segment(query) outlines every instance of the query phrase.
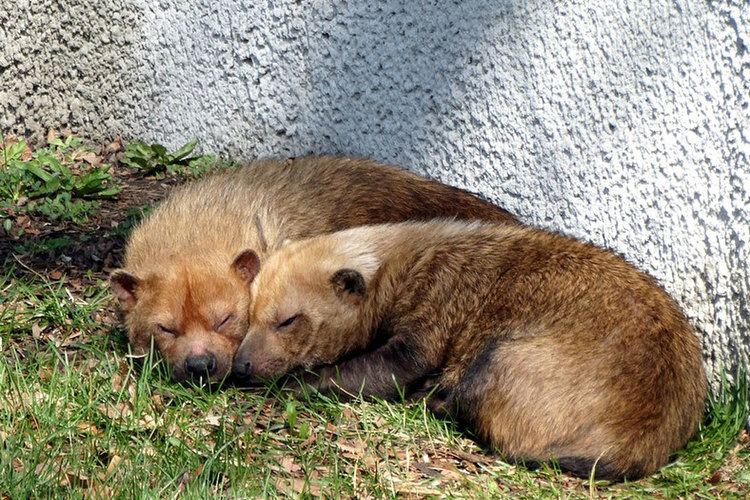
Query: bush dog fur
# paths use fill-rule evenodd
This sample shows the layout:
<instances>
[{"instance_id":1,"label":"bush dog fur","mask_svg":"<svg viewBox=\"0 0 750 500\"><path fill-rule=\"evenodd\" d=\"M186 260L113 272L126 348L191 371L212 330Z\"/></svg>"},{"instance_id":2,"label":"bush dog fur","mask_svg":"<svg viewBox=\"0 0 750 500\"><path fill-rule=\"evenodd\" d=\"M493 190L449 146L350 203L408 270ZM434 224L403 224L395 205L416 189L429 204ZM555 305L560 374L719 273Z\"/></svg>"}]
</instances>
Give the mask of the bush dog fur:
<instances>
[{"instance_id":1,"label":"bush dog fur","mask_svg":"<svg viewBox=\"0 0 750 500\"><path fill-rule=\"evenodd\" d=\"M676 304L654 280L611 252L563 236L528 227L453 221L433 221L362 227L287 244L263 262L249 250L238 263L251 285L248 334L235 356L234 369L240 375L261 379L300 369L317 369L302 378L320 390L390 399L433 387L427 405L467 425L475 435L511 459L538 462L552 460L576 475L618 480L635 479L653 472L695 433L703 412L706 384L699 340Z\"/></svg>"},{"instance_id":2,"label":"bush dog fur","mask_svg":"<svg viewBox=\"0 0 750 500\"><path fill-rule=\"evenodd\" d=\"M147 353L152 342L171 366L174 378L181 381L189 377L213 381L222 380L230 371L233 354L247 332L246 317L248 296L242 272L235 272L233 262L244 249L252 249L262 257L286 238L296 239L365 224L432 218L442 216L515 223L515 219L507 212L467 192L426 179L405 171L364 160L330 157L306 157L289 160L266 160L189 184L177 190L134 230L127 246L123 268L112 273L110 285L124 312L132 352L138 356Z\"/></svg>"}]
</instances>

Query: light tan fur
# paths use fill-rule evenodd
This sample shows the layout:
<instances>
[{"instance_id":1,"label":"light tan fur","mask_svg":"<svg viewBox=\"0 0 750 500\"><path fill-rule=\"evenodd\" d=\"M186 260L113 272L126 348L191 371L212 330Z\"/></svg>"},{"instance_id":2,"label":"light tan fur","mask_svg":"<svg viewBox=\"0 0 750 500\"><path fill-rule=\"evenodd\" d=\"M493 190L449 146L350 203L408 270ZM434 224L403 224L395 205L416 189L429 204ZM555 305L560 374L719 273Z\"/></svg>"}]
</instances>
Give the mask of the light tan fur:
<instances>
[{"instance_id":1,"label":"light tan fur","mask_svg":"<svg viewBox=\"0 0 750 500\"><path fill-rule=\"evenodd\" d=\"M396 399L400 387L408 392L433 390L430 407L453 415L508 457L533 461L558 460L561 466L585 477L596 463L596 476L613 479L636 478L654 471L695 432L702 415L706 386L699 341L679 308L654 280L609 251L534 228L448 221L362 227L292 243L266 258L252 283L248 334L235 357L235 371L261 379L304 367L321 367L306 379L320 389ZM295 318L291 325L280 327L287 318Z\"/></svg>"},{"instance_id":2,"label":"light tan fur","mask_svg":"<svg viewBox=\"0 0 750 500\"><path fill-rule=\"evenodd\" d=\"M178 189L135 229L127 246L123 268L112 274L112 287L124 310L132 350L139 355L147 352L152 341L173 368L175 379L182 380L191 375L186 363L197 360L198 372L206 365L206 378L217 382L227 375L234 353L246 331L247 288L242 275L232 270L233 261L245 250L251 249L263 256L289 239L296 239L362 224L450 216L514 223L513 217L503 210L464 191L431 181L402 170L365 160L324 156L282 160L266 160L192 183Z\"/></svg>"}]
</instances>

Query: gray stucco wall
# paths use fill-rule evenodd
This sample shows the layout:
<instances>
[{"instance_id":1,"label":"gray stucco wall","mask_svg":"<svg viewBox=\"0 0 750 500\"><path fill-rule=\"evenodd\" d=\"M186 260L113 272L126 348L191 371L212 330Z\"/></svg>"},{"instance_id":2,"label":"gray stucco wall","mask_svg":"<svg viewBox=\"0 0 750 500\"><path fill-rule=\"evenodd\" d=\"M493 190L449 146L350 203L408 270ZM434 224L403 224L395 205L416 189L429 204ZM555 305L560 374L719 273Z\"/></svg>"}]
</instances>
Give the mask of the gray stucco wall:
<instances>
[{"instance_id":1,"label":"gray stucco wall","mask_svg":"<svg viewBox=\"0 0 750 500\"><path fill-rule=\"evenodd\" d=\"M612 248L657 277L686 310L703 337L707 366L712 373L749 356L750 159L750 4L742 0L711 1L579 2L457 0L425 2L212 0L186 2L178 0L3 0L0 22L0 128L39 137L47 127L67 125L89 138L141 137L176 146L190 138L200 138L205 148L242 158L328 152L367 156L405 166L446 182L480 192L519 215L525 222L557 229Z\"/></svg>"}]
</instances>

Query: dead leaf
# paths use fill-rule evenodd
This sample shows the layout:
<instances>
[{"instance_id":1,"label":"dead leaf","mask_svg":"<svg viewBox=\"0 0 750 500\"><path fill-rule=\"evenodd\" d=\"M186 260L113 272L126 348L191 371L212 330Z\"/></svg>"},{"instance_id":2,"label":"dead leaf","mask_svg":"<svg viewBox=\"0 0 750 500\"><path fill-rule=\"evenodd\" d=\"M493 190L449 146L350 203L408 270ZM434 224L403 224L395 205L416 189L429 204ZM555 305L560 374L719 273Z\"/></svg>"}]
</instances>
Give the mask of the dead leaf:
<instances>
[{"instance_id":1,"label":"dead leaf","mask_svg":"<svg viewBox=\"0 0 750 500\"><path fill-rule=\"evenodd\" d=\"M303 450L304 449L310 446L316 442L317 440L317 435L315 432L311 432L310 436L301 443L300 442L300 446Z\"/></svg>"},{"instance_id":2,"label":"dead leaf","mask_svg":"<svg viewBox=\"0 0 750 500\"><path fill-rule=\"evenodd\" d=\"M421 462L416 462L412 465L420 472L424 475L428 477L441 477L441 474L436 470L432 468L425 463Z\"/></svg>"},{"instance_id":3,"label":"dead leaf","mask_svg":"<svg viewBox=\"0 0 750 500\"><path fill-rule=\"evenodd\" d=\"M287 494L296 493L297 495L307 492L314 497L319 497L321 494L321 490L319 485L311 482L307 483L305 479L301 478L277 478L276 483L276 487L281 491Z\"/></svg>"},{"instance_id":4,"label":"dead leaf","mask_svg":"<svg viewBox=\"0 0 750 500\"><path fill-rule=\"evenodd\" d=\"M376 428L380 428L387 424L387 420L382 416L377 414L373 420L373 423Z\"/></svg>"},{"instance_id":5,"label":"dead leaf","mask_svg":"<svg viewBox=\"0 0 750 500\"><path fill-rule=\"evenodd\" d=\"M363 441L358 439L346 440L343 439L336 442L337 447L341 450L343 456L352 459L362 459L365 455L365 449L367 448L367 444Z\"/></svg>"},{"instance_id":6,"label":"dead leaf","mask_svg":"<svg viewBox=\"0 0 750 500\"><path fill-rule=\"evenodd\" d=\"M708 478L707 482L714 485L717 484L721 481L721 471L717 470Z\"/></svg>"},{"instance_id":7,"label":"dead leaf","mask_svg":"<svg viewBox=\"0 0 750 500\"><path fill-rule=\"evenodd\" d=\"M112 380L112 387L115 392L119 392L123 389L128 373L128 364L125 360L120 360L118 367L118 372L113 375Z\"/></svg>"},{"instance_id":8,"label":"dead leaf","mask_svg":"<svg viewBox=\"0 0 750 500\"><path fill-rule=\"evenodd\" d=\"M301 467L295 462L293 457L286 456L281 459L280 463L280 467L291 474L295 474L301 471Z\"/></svg>"},{"instance_id":9,"label":"dead leaf","mask_svg":"<svg viewBox=\"0 0 750 500\"><path fill-rule=\"evenodd\" d=\"M123 143L121 137L117 137L115 140L106 146L106 150L111 153L115 153L118 152L123 149Z\"/></svg>"},{"instance_id":10,"label":"dead leaf","mask_svg":"<svg viewBox=\"0 0 750 500\"><path fill-rule=\"evenodd\" d=\"M207 424L211 426L218 427L221 425L221 420L219 416L212 414L207 414L204 420Z\"/></svg>"},{"instance_id":11,"label":"dead leaf","mask_svg":"<svg viewBox=\"0 0 750 500\"><path fill-rule=\"evenodd\" d=\"M474 453L459 451L461 450L451 450L447 453L450 455L461 460L470 462L476 464L486 464L491 462L492 460L490 457Z\"/></svg>"},{"instance_id":12,"label":"dead leaf","mask_svg":"<svg viewBox=\"0 0 750 500\"><path fill-rule=\"evenodd\" d=\"M80 432L84 433L88 433L96 435L100 435L102 432L93 424L89 422L78 422L76 427Z\"/></svg>"},{"instance_id":13,"label":"dead leaf","mask_svg":"<svg viewBox=\"0 0 750 500\"><path fill-rule=\"evenodd\" d=\"M58 131L54 128L50 128L47 133L47 144L50 144L59 137Z\"/></svg>"},{"instance_id":14,"label":"dead leaf","mask_svg":"<svg viewBox=\"0 0 750 500\"><path fill-rule=\"evenodd\" d=\"M31 329L32 333L32 337L37 340L41 340L41 335L44 329L41 327L36 323L34 323Z\"/></svg>"},{"instance_id":15,"label":"dead leaf","mask_svg":"<svg viewBox=\"0 0 750 500\"><path fill-rule=\"evenodd\" d=\"M108 479L112 475L118 466L122 461L122 458L118 455L113 455L111 458L106 470L105 475Z\"/></svg>"},{"instance_id":16,"label":"dead leaf","mask_svg":"<svg viewBox=\"0 0 750 500\"><path fill-rule=\"evenodd\" d=\"M148 414L144 414L139 420L139 425L146 429L153 430L157 428L158 424L157 420L152 415Z\"/></svg>"},{"instance_id":17,"label":"dead leaf","mask_svg":"<svg viewBox=\"0 0 750 500\"><path fill-rule=\"evenodd\" d=\"M76 155L76 159L82 160L91 165L96 167L102 165L102 160L99 156L92 152L88 151L84 151Z\"/></svg>"}]
</instances>

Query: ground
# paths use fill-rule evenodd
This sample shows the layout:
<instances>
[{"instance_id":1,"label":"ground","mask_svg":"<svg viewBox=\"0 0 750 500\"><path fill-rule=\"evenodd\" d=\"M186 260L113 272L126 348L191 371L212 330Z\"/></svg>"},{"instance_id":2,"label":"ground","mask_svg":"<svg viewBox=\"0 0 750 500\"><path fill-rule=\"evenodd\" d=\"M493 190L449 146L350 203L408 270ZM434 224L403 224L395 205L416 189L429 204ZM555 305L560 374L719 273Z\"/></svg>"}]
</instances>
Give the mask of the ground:
<instances>
[{"instance_id":1,"label":"ground","mask_svg":"<svg viewBox=\"0 0 750 500\"><path fill-rule=\"evenodd\" d=\"M59 192L20 192L0 206L0 264L0 476L0 495L4 498L71 494L101 497L113 495L175 497L235 496L428 497L458 496L589 497L745 497L750 494L750 440L745 430L747 386L726 384L709 402L706 421L698 435L659 473L638 482L614 484L572 478L548 466L534 472L520 465L507 464L450 423L431 416L422 403L353 402L344 404L315 394L301 400L272 386L248 392L232 388L215 391L172 384L157 358L138 362L129 357L124 332L106 282L108 272L118 265L127 235L140 216L177 184L208 169L193 168L202 157L171 156L158 148L127 153L118 141L101 147L59 142L63 146L23 150L18 146L15 160L0 151L0 173L7 174L15 167L26 173L47 154L58 157L76 177L108 164L107 178L81 216L69 221L44 207L45 200ZM19 140L5 138L5 153ZM209 158L212 167L223 168L228 164ZM82 190L71 189L73 203Z\"/></svg>"}]
</instances>

